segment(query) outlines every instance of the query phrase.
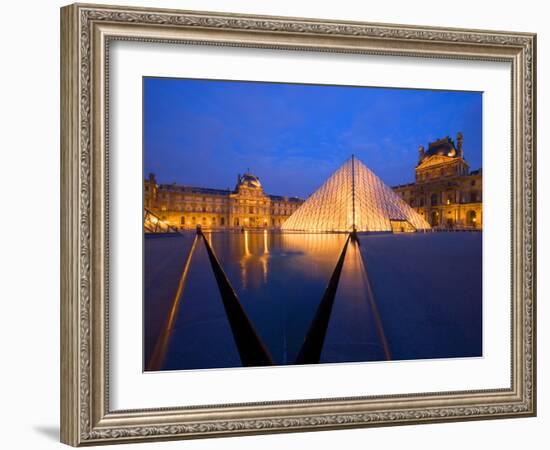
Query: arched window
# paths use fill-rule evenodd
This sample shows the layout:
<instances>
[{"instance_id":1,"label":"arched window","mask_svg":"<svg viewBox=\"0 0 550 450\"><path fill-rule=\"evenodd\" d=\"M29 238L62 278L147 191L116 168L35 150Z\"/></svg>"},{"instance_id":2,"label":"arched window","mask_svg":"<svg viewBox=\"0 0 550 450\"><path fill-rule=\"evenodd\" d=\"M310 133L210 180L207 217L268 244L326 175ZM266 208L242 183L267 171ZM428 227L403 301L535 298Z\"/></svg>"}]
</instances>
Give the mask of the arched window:
<instances>
[{"instance_id":1,"label":"arched window","mask_svg":"<svg viewBox=\"0 0 550 450\"><path fill-rule=\"evenodd\" d=\"M185 217L183 216L181 216L180 224L183 225L185 225Z\"/></svg>"},{"instance_id":2,"label":"arched window","mask_svg":"<svg viewBox=\"0 0 550 450\"><path fill-rule=\"evenodd\" d=\"M438 204L438 195L439 194L436 193L432 194L430 199L432 207L433 206Z\"/></svg>"}]
</instances>

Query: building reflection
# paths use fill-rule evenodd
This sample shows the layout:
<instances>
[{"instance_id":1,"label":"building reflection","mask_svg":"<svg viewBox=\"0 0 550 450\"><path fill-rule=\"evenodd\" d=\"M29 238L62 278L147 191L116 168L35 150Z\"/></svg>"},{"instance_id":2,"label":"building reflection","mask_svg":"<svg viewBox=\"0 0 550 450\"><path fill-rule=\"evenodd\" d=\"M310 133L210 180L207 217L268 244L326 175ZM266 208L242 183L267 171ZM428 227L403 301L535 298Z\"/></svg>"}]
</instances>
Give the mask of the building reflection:
<instances>
[{"instance_id":1,"label":"building reflection","mask_svg":"<svg viewBox=\"0 0 550 450\"><path fill-rule=\"evenodd\" d=\"M269 277L273 271L273 261L277 261L277 268L283 262L290 265L291 269L308 277L320 275L324 276L332 269L347 237L343 234L307 234L273 233L266 230L260 232L246 230L242 233L213 233L214 239L214 248L222 261L227 261L230 265L232 261L238 261L241 288L254 290L268 283Z\"/></svg>"},{"instance_id":2,"label":"building reflection","mask_svg":"<svg viewBox=\"0 0 550 450\"><path fill-rule=\"evenodd\" d=\"M409 235L359 235L360 246L353 241L349 244L340 276L319 362L375 361L393 359L422 359L440 357L479 356L481 351L481 236L477 233L429 233ZM294 364L328 286L348 234L314 234L248 230L244 232L204 232L205 239L211 246L230 284L258 335L269 350L275 364ZM160 341L166 364L148 364L149 370L219 367L236 367L239 363L208 255L204 246L198 246L192 258L188 258L193 236L148 239L146 249L151 271L145 293L147 342L146 361L163 359L151 357L156 342ZM445 265L430 266L439 274L436 282L424 269L440 254L442 248L470 263L460 265L460 278L447 274ZM168 271L163 262L168 256L177 270ZM442 297L451 307L438 309ZM205 344L217 349L213 352L204 352ZM174 297L181 306L179 310L172 306ZM427 292L422 288L429 283L434 292ZM472 338L464 339L465 331L472 334ZM431 320L435 313L439 321ZM163 312L153 315L161 307Z\"/></svg>"},{"instance_id":3,"label":"building reflection","mask_svg":"<svg viewBox=\"0 0 550 450\"><path fill-rule=\"evenodd\" d=\"M327 234L275 233L268 230L257 231L251 230L246 230L241 233L215 233L205 232L205 236L214 249L222 264L231 275L233 263L238 263L239 287L246 290L255 290L269 283L269 277L274 275L274 266L283 271L291 270L309 278L320 276L324 277L332 270L346 239L346 234ZM288 266L283 268L283 264Z\"/></svg>"},{"instance_id":4,"label":"building reflection","mask_svg":"<svg viewBox=\"0 0 550 450\"><path fill-rule=\"evenodd\" d=\"M262 266L263 280L264 283L267 283L268 265L269 250L268 241L268 235L267 230L264 230L263 235L263 241L264 245L263 252L259 259Z\"/></svg>"},{"instance_id":5,"label":"building reflection","mask_svg":"<svg viewBox=\"0 0 550 450\"><path fill-rule=\"evenodd\" d=\"M338 257L339 253L342 249L347 237L347 233L341 233L337 234L333 233L291 233L288 232L279 234L283 246L288 249L297 250L307 254L313 254L319 256L323 256Z\"/></svg>"},{"instance_id":6,"label":"building reflection","mask_svg":"<svg viewBox=\"0 0 550 450\"><path fill-rule=\"evenodd\" d=\"M241 242L242 246L242 251L239 259L242 289L248 289L251 283L255 286L259 286L267 283L268 279L269 251L269 240L267 230L262 233L252 232L245 230L241 235L243 239L234 239Z\"/></svg>"}]
</instances>

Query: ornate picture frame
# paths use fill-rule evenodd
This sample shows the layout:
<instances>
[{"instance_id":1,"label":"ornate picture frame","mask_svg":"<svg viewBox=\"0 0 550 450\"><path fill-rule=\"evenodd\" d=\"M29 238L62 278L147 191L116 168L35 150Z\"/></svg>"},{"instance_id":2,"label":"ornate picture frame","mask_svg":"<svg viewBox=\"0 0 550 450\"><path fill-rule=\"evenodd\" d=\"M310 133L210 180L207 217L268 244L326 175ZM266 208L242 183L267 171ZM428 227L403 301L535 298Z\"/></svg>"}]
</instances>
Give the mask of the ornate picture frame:
<instances>
[{"instance_id":1,"label":"ornate picture frame","mask_svg":"<svg viewBox=\"0 0 550 450\"><path fill-rule=\"evenodd\" d=\"M536 157L536 35L529 33L424 27L218 13L75 4L61 8L61 407L61 441L73 446L158 440L320 430L359 427L534 416L536 412ZM108 69L110 44L118 40L216 46L415 57L471 61L501 61L511 64L512 195L511 216L511 384L509 388L340 398L248 403L135 410L111 410L109 398L109 247L108 230L109 152Z\"/></svg>"}]
</instances>

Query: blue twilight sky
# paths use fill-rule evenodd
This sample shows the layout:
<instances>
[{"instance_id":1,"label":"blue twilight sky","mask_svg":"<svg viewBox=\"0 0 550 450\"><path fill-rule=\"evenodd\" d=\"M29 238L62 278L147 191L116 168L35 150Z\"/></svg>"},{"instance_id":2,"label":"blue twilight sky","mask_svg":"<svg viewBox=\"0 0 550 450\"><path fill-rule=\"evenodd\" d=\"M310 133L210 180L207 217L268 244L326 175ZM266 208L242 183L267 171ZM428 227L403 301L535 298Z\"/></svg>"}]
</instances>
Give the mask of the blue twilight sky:
<instances>
[{"instance_id":1,"label":"blue twilight sky","mask_svg":"<svg viewBox=\"0 0 550 450\"><path fill-rule=\"evenodd\" d=\"M155 172L158 183L173 183L225 189L234 188L238 173L249 171L259 176L267 194L308 197L353 153L390 186L413 181L419 146L448 135L454 140L458 131L463 131L465 157L472 170L482 166L482 94L478 92L464 92L335 86L181 79L144 78L144 176Z\"/></svg>"}]
</instances>

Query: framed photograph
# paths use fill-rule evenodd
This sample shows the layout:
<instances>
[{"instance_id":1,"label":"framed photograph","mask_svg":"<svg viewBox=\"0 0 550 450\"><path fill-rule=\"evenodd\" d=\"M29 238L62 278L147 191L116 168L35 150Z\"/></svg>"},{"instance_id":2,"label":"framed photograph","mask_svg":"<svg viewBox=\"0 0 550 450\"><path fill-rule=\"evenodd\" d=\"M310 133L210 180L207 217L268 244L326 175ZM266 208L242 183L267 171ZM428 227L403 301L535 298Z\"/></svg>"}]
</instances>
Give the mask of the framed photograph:
<instances>
[{"instance_id":1,"label":"framed photograph","mask_svg":"<svg viewBox=\"0 0 550 450\"><path fill-rule=\"evenodd\" d=\"M69 445L83 445L529 416L536 415L535 258L536 35L529 33L457 29L75 4L61 9L61 160L62 164L61 441Z\"/></svg>"}]
</instances>

